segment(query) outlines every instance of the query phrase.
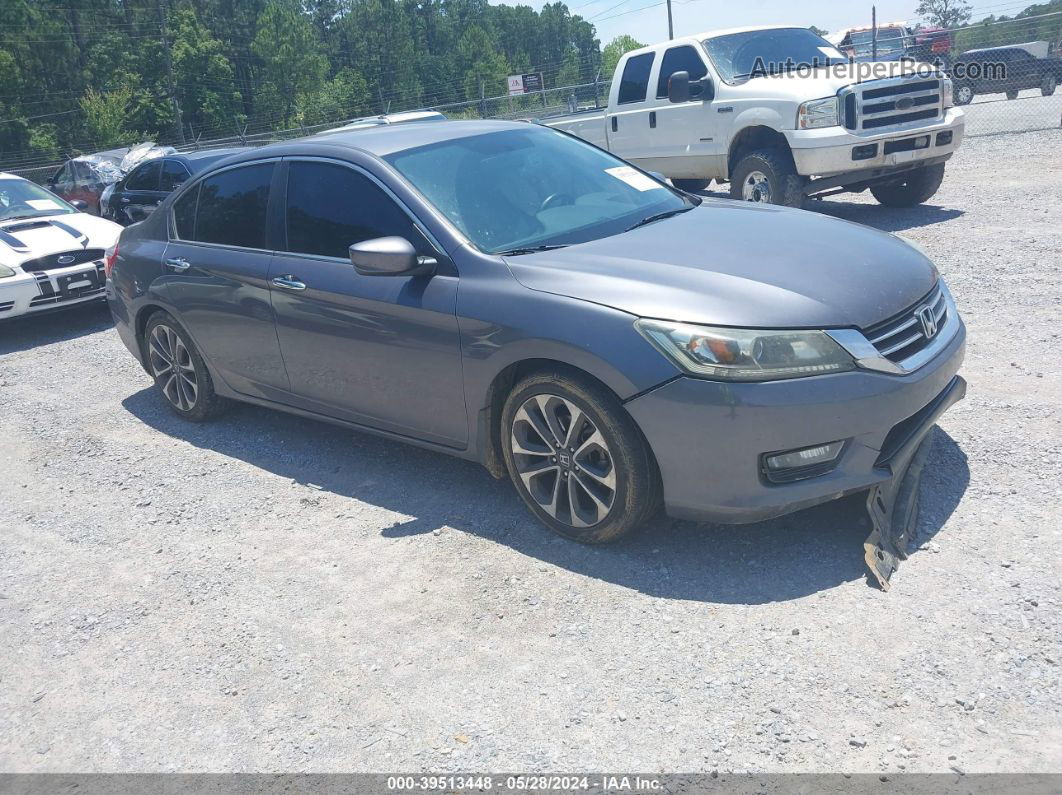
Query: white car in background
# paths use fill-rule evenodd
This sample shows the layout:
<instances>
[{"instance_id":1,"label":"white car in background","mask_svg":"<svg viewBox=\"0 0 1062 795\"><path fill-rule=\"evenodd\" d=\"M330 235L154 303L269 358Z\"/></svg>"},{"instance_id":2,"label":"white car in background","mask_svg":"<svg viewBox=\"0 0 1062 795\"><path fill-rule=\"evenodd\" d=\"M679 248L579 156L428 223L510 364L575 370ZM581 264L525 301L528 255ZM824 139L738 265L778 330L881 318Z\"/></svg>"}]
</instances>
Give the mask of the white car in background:
<instances>
[{"instance_id":1,"label":"white car in background","mask_svg":"<svg viewBox=\"0 0 1062 795\"><path fill-rule=\"evenodd\" d=\"M17 316L50 310L101 299L104 295L106 254L116 243L123 227L108 220L86 213L35 183L17 176L0 172L0 321Z\"/></svg>"}]
</instances>

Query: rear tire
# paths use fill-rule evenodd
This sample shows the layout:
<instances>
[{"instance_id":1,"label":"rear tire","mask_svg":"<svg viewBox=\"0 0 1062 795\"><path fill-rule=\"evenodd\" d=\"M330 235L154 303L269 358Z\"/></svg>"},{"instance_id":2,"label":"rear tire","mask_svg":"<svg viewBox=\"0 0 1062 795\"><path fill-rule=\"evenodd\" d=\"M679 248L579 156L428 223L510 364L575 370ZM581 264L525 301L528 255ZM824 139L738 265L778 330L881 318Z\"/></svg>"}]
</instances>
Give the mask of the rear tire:
<instances>
[{"instance_id":1,"label":"rear tire","mask_svg":"<svg viewBox=\"0 0 1062 795\"><path fill-rule=\"evenodd\" d=\"M1053 74L1045 74L1041 84L1041 90L1042 96L1052 96L1055 92L1058 82L1056 76Z\"/></svg>"},{"instance_id":2,"label":"rear tire","mask_svg":"<svg viewBox=\"0 0 1062 795\"><path fill-rule=\"evenodd\" d=\"M507 398L502 412L500 434L506 466L515 488L535 516L556 533L568 539L588 544L612 542L638 529L660 509L661 489L656 463L640 431L614 395L595 382L559 369L532 374L516 384Z\"/></svg>"},{"instance_id":3,"label":"rear tire","mask_svg":"<svg viewBox=\"0 0 1062 795\"><path fill-rule=\"evenodd\" d=\"M802 208L805 198L803 191L807 179L797 174L791 155L787 152L777 149L762 149L745 154L737 162L730 176L730 195L731 199L773 204L797 208Z\"/></svg>"},{"instance_id":4,"label":"rear tire","mask_svg":"<svg viewBox=\"0 0 1062 795\"><path fill-rule=\"evenodd\" d=\"M711 179L672 179L672 184L679 189L688 192L697 192L706 189L711 183Z\"/></svg>"},{"instance_id":5,"label":"rear tire","mask_svg":"<svg viewBox=\"0 0 1062 795\"><path fill-rule=\"evenodd\" d=\"M1015 100L1018 96L1019 92L1016 90L1008 90L1005 92L1007 100Z\"/></svg>"},{"instance_id":6,"label":"rear tire","mask_svg":"<svg viewBox=\"0 0 1062 795\"><path fill-rule=\"evenodd\" d=\"M216 394L209 371L190 337L180 324L168 313L161 311L150 316L145 327L142 343L148 368L159 391L172 411L184 419L194 422L205 422L221 414L228 406L228 401Z\"/></svg>"},{"instance_id":7,"label":"rear tire","mask_svg":"<svg viewBox=\"0 0 1062 795\"><path fill-rule=\"evenodd\" d=\"M891 184L871 186L870 191L878 202L885 206L903 208L912 207L924 202L933 196L940 187L944 175L945 165L941 164L923 167L910 172L905 177L902 182Z\"/></svg>"}]
</instances>

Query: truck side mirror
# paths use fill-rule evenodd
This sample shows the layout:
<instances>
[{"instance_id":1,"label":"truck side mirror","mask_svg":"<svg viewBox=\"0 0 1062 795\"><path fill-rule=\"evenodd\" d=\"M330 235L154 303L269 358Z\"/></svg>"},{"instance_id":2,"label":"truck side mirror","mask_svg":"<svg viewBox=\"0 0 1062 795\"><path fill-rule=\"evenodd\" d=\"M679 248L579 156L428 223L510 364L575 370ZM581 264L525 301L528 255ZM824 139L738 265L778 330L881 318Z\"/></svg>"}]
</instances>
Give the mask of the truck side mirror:
<instances>
[{"instance_id":1,"label":"truck side mirror","mask_svg":"<svg viewBox=\"0 0 1062 795\"><path fill-rule=\"evenodd\" d=\"M668 97L670 103L681 103L688 102L692 99L710 100L714 99L714 85L710 77L706 76L698 80L690 81L688 71L678 71L671 75L668 82Z\"/></svg>"}]
</instances>

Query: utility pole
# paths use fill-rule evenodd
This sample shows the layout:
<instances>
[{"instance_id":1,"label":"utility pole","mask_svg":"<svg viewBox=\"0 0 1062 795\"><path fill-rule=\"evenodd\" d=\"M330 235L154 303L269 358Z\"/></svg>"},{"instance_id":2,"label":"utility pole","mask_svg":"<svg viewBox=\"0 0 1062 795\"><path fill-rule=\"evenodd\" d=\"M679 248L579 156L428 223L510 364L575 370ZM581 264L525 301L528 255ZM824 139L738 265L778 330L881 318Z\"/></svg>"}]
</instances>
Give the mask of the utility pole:
<instances>
[{"instance_id":1,"label":"utility pole","mask_svg":"<svg viewBox=\"0 0 1062 795\"><path fill-rule=\"evenodd\" d=\"M182 145L186 143L181 111L179 106L173 74L172 60L167 28L166 17L162 4L162 0L156 0L156 7L162 39L164 59L167 75L168 89L175 118L175 127L178 142Z\"/></svg>"},{"instance_id":2,"label":"utility pole","mask_svg":"<svg viewBox=\"0 0 1062 795\"><path fill-rule=\"evenodd\" d=\"M872 6L872 61L876 61L877 57L877 33L876 10L876 6Z\"/></svg>"},{"instance_id":3,"label":"utility pole","mask_svg":"<svg viewBox=\"0 0 1062 795\"><path fill-rule=\"evenodd\" d=\"M667 0L668 30L669 28L669 40L673 40L673 26L672 5L671 0Z\"/></svg>"}]
</instances>

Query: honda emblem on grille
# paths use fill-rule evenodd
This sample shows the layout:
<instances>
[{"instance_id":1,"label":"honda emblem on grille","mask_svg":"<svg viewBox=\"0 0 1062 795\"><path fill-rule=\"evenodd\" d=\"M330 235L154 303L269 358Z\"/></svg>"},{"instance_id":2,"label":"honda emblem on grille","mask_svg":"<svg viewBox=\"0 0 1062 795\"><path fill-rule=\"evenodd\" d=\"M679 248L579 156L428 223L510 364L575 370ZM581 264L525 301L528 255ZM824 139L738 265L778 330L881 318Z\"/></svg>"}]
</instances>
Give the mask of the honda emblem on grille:
<instances>
[{"instance_id":1,"label":"honda emblem on grille","mask_svg":"<svg viewBox=\"0 0 1062 795\"><path fill-rule=\"evenodd\" d=\"M921 325L924 336L928 339L934 337L938 330L937 319L934 313L932 306L926 305L917 310L915 314Z\"/></svg>"},{"instance_id":2,"label":"honda emblem on grille","mask_svg":"<svg viewBox=\"0 0 1062 795\"><path fill-rule=\"evenodd\" d=\"M70 264L75 261L76 257L71 255L65 255L57 258L57 264Z\"/></svg>"}]
</instances>

